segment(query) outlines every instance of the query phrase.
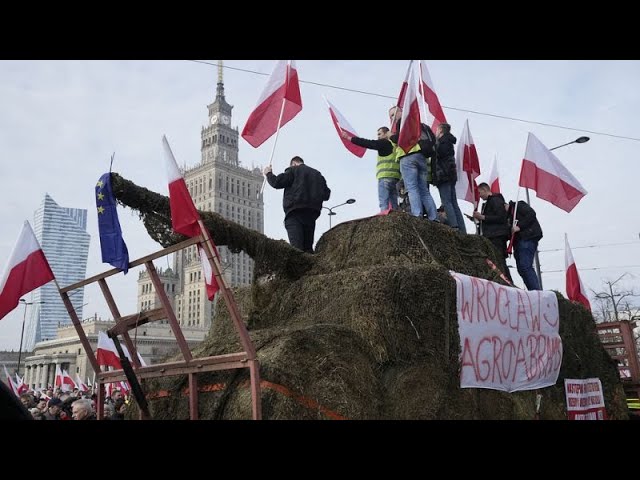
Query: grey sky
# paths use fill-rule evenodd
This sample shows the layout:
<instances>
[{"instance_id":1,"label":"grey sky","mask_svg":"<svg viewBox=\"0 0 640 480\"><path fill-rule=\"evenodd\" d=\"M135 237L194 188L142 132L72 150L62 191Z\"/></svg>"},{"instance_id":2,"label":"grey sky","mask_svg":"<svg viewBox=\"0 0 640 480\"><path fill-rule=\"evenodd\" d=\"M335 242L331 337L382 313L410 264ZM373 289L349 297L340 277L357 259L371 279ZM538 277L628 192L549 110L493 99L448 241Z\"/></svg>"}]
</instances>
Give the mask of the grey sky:
<instances>
[{"instance_id":1,"label":"grey sky","mask_svg":"<svg viewBox=\"0 0 640 480\"><path fill-rule=\"evenodd\" d=\"M31 221L46 191L63 207L88 208L88 232L92 235L87 277L111 267L101 263L93 187L101 174L108 170L111 152L116 152L113 170L142 186L166 194L167 187L162 156L161 136L166 134L179 164L195 165L200 159L200 130L207 120L206 105L215 98L216 67L187 61L1 61L0 66L0 198L0 269L4 267L25 218ZM639 138L636 116L639 107L640 61L426 61L438 95L444 106L521 118ZM640 142L586 133L592 141L556 150L558 157L590 193L568 214L532 194L532 206L537 212L545 235L540 244L544 288L564 291L564 232L568 236L585 287L599 289L603 279L614 279L627 270L636 276L626 278L626 287L637 285L640 261L640 223L633 207L640 170L636 153ZM328 207L356 197L357 203L337 209L334 223L378 213L373 150L360 159L345 150L331 123L322 95L326 94L362 137L375 138L376 128L387 124L387 110L394 100L301 83L303 111L281 130L274 161L274 173L280 173L295 154L324 174L333 193ZM484 172L497 152L500 181L506 199L515 199L520 166L530 130L549 148L574 140L581 132L500 119L444 108L453 133L458 138L467 117ZM297 62L300 79L396 97L409 61L302 61ZM233 124L241 130L268 77L225 68L226 100L233 105ZM159 249L132 211L119 208L120 222L132 259ZM282 192L265 187L265 232L269 237L286 239L281 204ZM132 313L135 307L138 268L109 282L122 313ZM18 349L23 306L0 321L0 349ZM273 144L273 138L257 149L240 140L240 160L246 166L265 166ZM97 287L86 290L84 315L110 316ZM225 61L228 66L270 73L275 61ZM323 214L317 223L316 240L328 229L328 217ZM582 249L574 247L625 242L632 245ZM471 205L460 201L463 212L471 213ZM515 283L523 283L513 268Z\"/></svg>"}]
</instances>

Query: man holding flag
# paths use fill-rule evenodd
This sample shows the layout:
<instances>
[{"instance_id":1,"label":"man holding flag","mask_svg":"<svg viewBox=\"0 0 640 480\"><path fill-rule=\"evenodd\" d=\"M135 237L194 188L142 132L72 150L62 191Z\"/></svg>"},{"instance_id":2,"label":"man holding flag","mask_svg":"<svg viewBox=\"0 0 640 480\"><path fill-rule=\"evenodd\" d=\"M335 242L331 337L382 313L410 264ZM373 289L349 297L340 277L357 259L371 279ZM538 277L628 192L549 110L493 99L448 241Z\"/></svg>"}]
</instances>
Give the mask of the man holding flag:
<instances>
[{"instance_id":1,"label":"man holding flag","mask_svg":"<svg viewBox=\"0 0 640 480\"><path fill-rule=\"evenodd\" d=\"M341 136L355 145L378 151L376 170L376 178L378 181L378 190L379 204L381 212L391 209L398 210L398 203L397 184L401 177L399 163L395 161L395 146L389 138L391 133L388 128L383 126L377 130L377 140L370 140L351 135L345 131L341 131Z\"/></svg>"},{"instance_id":2,"label":"man holding flag","mask_svg":"<svg viewBox=\"0 0 640 480\"><path fill-rule=\"evenodd\" d=\"M526 286L527 290L541 290L539 280L533 267L534 258L538 245L539 240L544 236L540 225L537 219L535 210L530 207L526 202L519 200L517 206L516 219L512 227L514 247L514 256L519 274L522 278ZM516 206L515 202L511 201L505 206L509 223L512 223Z\"/></svg>"},{"instance_id":3,"label":"man holding flag","mask_svg":"<svg viewBox=\"0 0 640 480\"><path fill-rule=\"evenodd\" d=\"M304 160L298 156L291 158L290 166L282 174L275 176L272 172L272 168L269 164L264 170L264 175L271 186L276 189L284 189L283 202L283 208L285 212L285 219L284 223L292 246L307 253L313 253L314 234L316 221L320 214L323 201L329 200L331 191L328 187L325 179L320 172L304 164Z\"/></svg>"}]
</instances>

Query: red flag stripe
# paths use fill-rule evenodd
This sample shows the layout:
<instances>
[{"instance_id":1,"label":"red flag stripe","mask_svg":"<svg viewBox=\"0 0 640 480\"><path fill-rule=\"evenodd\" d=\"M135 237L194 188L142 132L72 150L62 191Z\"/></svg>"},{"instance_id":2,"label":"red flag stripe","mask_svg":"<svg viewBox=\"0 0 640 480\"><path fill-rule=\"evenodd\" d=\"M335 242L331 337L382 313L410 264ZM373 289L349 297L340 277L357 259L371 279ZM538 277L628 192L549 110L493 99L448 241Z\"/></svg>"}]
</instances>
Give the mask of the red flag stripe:
<instances>
[{"instance_id":1,"label":"red flag stripe","mask_svg":"<svg viewBox=\"0 0 640 480\"><path fill-rule=\"evenodd\" d=\"M354 132L342 126L339 121L331 106L330 105L329 109L332 120L335 128L339 135L340 139L347 150L358 157L362 158L366 152L365 148L354 144L348 139L343 138L341 134L342 131L346 132L352 137L357 136Z\"/></svg>"},{"instance_id":2,"label":"red flag stripe","mask_svg":"<svg viewBox=\"0 0 640 480\"><path fill-rule=\"evenodd\" d=\"M189 237L200 235L200 228L198 224L199 215L194 205L185 182L182 177L168 184L172 223L173 229L177 232Z\"/></svg>"},{"instance_id":3,"label":"red flag stripe","mask_svg":"<svg viewBox=\"0 0 640 480\"><path fill-rule=\"evenodd\" d=\"M568 298L573 301L578 302L584 305L587 309L591 310L590 302L589 301L582 291L582 287L576 265L574 263L567 268L566 277L566 289Z\"/></svg>"},{"instance_id":4,"label":"red flag stripe","mask_svg":"<svg viewBox=\"0 0 640 480\"><path fill-rule=\"evenodd\" d=\"M572 301L578 302L584 305L587 309L592 310L588 299L586 295L586 291L579 276L577 269L570 247L566 233L565 234L565 256L566 278L566 287L567 297Z\"/></svg>"}]
</instances>

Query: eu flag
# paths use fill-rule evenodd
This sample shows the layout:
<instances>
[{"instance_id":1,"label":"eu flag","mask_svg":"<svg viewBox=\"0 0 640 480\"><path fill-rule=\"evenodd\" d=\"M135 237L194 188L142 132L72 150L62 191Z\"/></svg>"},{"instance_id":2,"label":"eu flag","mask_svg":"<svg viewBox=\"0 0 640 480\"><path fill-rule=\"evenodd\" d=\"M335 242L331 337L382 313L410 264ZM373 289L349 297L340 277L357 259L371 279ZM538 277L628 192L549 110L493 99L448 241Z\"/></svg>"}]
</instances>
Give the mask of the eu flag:
<instances>
[{"instance_id":1,"label":"eu flag","mask_svg":"<svg viewBox=\"0 0 640 480\"><path fill-rule=\"evenodd\" d=\"M115 197L113 195L111 184L111 173L105 173L100 178L95 187L99 232L102 256L102 261L111 265L127 273L129 261L128 249L124 241L117 213Z\"/></svg>"}]
</instances>

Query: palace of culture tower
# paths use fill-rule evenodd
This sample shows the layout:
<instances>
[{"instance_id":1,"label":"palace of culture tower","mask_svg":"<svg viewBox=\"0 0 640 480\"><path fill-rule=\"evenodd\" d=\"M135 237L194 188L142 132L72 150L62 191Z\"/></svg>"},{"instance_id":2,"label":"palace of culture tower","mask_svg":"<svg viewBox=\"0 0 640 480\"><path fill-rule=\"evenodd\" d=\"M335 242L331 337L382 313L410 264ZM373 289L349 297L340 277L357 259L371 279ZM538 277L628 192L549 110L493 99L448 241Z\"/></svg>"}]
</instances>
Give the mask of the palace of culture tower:
<instances>
[{"instance_id":1,"label":"palace of culture tower","mask_svg":"<svg viewBox=\"0 0 640 480\"><path fill-rule=\"evenodd\" d=\"M248 169L241 166L238 157L239 128L231 126L231 112L233 108L225 99L221 60L218 69L218 80L215 100L208 107L208 122L201 130L201 159L199 164L182 171L185 181L195 205L199 210L216 212L226 219L260 232L264 233L264 205L260 189L264 178L259 168ZM173 269L157 270L170 300L173 304L179 323L183 326L201 328L208 332L213 314L213 303L207 299L200 260L195 245L174 254ZM233 254L225 247L218 246L225 278L231 286L243 286L251 284L254 269L253 260L245 253ZM158 308L160 304L147 273L141 272L138 281L138 306L139 311Z\"/></svg>"}]
</instances>

